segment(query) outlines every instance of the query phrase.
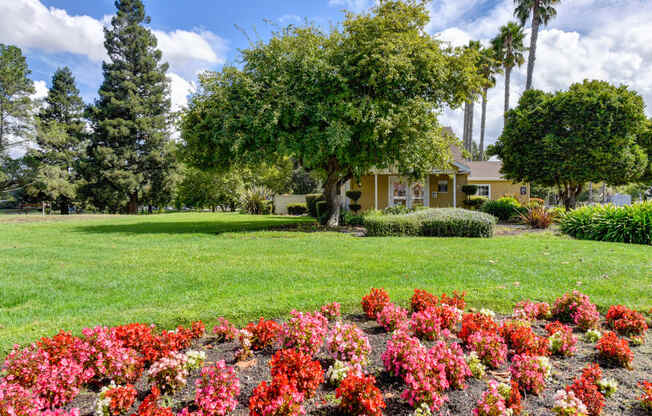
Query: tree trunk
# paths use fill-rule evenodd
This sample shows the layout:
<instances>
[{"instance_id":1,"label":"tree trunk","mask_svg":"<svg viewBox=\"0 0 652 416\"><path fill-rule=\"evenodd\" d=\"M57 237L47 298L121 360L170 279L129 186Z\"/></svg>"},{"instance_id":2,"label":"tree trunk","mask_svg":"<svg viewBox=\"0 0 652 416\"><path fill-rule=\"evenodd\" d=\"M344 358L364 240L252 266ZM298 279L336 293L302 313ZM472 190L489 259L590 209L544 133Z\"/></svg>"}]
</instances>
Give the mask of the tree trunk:
<instances>
[{"instance_id":1,"label":"tree trunk","mask_svg":"<svg viewBox=\"0 0 652 416\"><path fill-rule=\"evenodd\" d=\"M137 194L132 194L129 201L127 209L127 213L130 215L134 215L137 214L138 206Z\"/></svg>"},{"instance_id":2,"label":"tree trunk","mask_svg":"<svg viewBox=\"0 0 652 416\"><path fill-rule=\"evenodd\" d=\"M148 214L152 214L153 212L153 208L151 204L149 205L148 206Z\"/></svg>"},{"instance_id":3,"label":"tree trunk","mask_svg":"<svg viewBox=\"0 0 652 416\"><path fill-rule=\"evenodd\" d=\"M581 192L583 188L583 184L573 185L569 185L567 183L562 191L560 187L560 197L563 201L566 210L571 210L576 208L577 200L577 195Z\"/></svg>"},{"instance_id":4,"label":"tree trunk","mask_svg":"<svg viewBox=\"0 0 652 416\"><path fill-rule=\"evenodd\" d=\"M64 197L60 199L59 205L60 211L60 215L68 215L69 213L69 206L68 199Z\"/></svg>"},{"instance_id":5,"label":"tree trunk","mask_svg":"<svg viewBox=\"0 0 652 416\"><path fill-rule=\"evenodd\" d=\"M339 198L337 194L337 190L340 185L340 183L337 179L335 174L332 174L327 180L324 185L324 196L326 200L329 214L325 224L328 227L336 227L339 225L340 209L340 203Z\"/></svg>"},{"instance_id":6,"label":"tree trunk","mask_svg":"<svg viewBox=\"0 0 652 416\"><path fill-rule=\"evenodd\" d=\"M484 88L482 98L482 104L481 125L480 142L479 144L480 160L484 160L484 146L485 132L486 120L487 100L487 96L488 88Z\"/></svg>"},{"instance_id":7,"label":"tree trunk","mask_svg":"<svg viewBox=\"0 0 652 416\"><path fill-rule=\"evenodd\" d=\"M467 149L471 154L473 147L472 145L473 141L473 129L474 107L474 102L473 100L469 102L469 118L468 139L468 149Z\"/></svg>"},{"instance_id":8,"label":"tree trunk","mask_svg":"<svg viewBox=\"0 0 652 416\"><path fill-rule=\"evenodd\" d=\"M512 68L510 67L506 67L505 70L505 93L504 110L504 114L505 122L507 117L507 113L509 110L510 87L511 73Z\"/></svg>"},{"instance_id":9,"label":"tree trunk","mask_svg":"<svg viewBox=\"0 0 652 416\"><path fill-rule=\"evenodd\" d=\"M539 12L538 1L534 5L532 16L531 38L530 47L528 58L527 76L526 85L526 91L532 88L533 78L533 73L535 64L536 56L536 50L540 21L538 17Z\"/></svg>"},{"instance_id":10,"label":"tree trunk","mask_svg":"<svg viewBox=\"0 0 652 416\"><path fill-rule=\"evenodd\" d=\"M469 104L467 100L464 105L464 115L463 136L463 145L464 149L469 150L468 140L469 118Z\"/></svg>"}]
</instances>

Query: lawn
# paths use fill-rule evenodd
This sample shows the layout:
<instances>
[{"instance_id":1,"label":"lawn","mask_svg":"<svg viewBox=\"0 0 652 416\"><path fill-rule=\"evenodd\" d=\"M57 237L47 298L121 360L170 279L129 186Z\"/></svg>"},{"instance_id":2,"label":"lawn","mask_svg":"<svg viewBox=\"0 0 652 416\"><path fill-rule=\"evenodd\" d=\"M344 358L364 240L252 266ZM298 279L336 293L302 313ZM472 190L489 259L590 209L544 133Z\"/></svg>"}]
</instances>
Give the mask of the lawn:
<instances>
[{"instance_id":1,"label":"lawn","mask_svg":"<svg viewBox=\"0 0 652 416\"><path fill-rule=\"evenodd\" d=\"M373 286L386 288L392 299L406 306L414 288L423 288L438 293L465 289L470 306L509 311L514 302L527 298L550 301L565 291L577 288L588 294L602 308L618 303L639 309L652 308L652 248L646 246L571 240L548 232L495 237L491 239L437 238L361 238L339 233L259 230L310 220L284 217L258 217L235 214L186 213L145 216L84 218L68 220L36 221L31 217L20 223L3 216L0 222L0 356L14 343L24 343L56 332L61 328L78 331L85 326L110 325L139 321L169 327L200 319L211 325L217 316L225 316L240 324L259 316L284 317L292 308L311 310L330 300L342 303L344 311L359 310L360 298Z\"/></svg>"}]
</instances>

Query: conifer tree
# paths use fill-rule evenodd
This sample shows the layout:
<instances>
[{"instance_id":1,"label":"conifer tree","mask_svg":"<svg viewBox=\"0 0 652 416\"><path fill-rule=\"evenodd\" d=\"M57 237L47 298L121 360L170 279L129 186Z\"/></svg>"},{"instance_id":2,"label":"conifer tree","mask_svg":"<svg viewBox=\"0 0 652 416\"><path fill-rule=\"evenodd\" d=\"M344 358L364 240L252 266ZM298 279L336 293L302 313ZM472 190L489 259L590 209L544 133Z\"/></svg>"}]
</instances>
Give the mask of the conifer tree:
<instances>
[{"instance_id":1,"label":"conifer tree","mask_svg":"<svg viewBox=\"0 0 652 416\"><path fill-rule=\"evenodd\" d=\"M44 102L44 106L38 115L36 140L37 148L30 150L26 158L35 171L35 176L32 183L27 190L32 197L46 201L54 201L62 215L68 214L71 202L75 199L78 179L77 165L83 155L84 145L84 123L83 119L84 103L75 84L75 78L68 67L57 69L52 79L52 85Z\"/></svg>"},{"instance_id":2,"label":"conifer tree","mask_svg":"<svg viewBox=\"0 0 652 416\"><path fill-rule=\"evenodd\" d=\"M145 25L150 23L141 0L116 0L117 13L109 27L105 28L105 45L109 58L103 65L104 80L99 90L99 98L89 110L89 117L93 131L83 169L84 178L87 182L81 190L91 203L102 211L136 213L139 205L160 198L157 194L169 173L173 159L168 155L170 102L169 95L169 83L166 77L168 65L160 62L162 54L157 48L156 38Z\"/></svg>"}]
</instances>

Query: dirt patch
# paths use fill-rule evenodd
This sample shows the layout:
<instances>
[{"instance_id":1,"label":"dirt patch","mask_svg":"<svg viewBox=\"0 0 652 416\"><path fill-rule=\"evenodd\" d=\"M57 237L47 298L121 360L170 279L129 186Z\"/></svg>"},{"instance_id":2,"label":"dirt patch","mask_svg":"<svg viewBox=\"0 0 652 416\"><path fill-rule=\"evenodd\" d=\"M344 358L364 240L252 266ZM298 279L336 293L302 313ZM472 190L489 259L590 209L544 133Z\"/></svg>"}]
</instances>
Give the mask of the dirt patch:
<instances>
[{"instance_id":1,"label":"dirt patch","mask_svg":"<svg viewBox=\"0 0 652 416\"><path fill-rule=\"evenodd\" d=\"M547 229L534 229L526 225L518 224L513 224L501 223L496 225L494 236L510 236L529 233L535 234L548 233L552 233L559 234L558 227L554 225Z\"/></svg>"},{"instance_id":2,"label":"dirt patch","mask_svg":"<svg viewBox=\"0 0 652 416\"><path fill-rule=\"evenodd\" d=\"M611 367L597 360L593 344L585 343L578 332L578 351L573 357L567 358L552 357L553 370L544 392L538 396L530 395L524 396L525 415L549 415L553 404L553 394L571 383L574 377L579 375L583 367L589 363L598 361L603 369L603 377L616 379L620 387L617 392L607 400L602 415L627 415L642 416L646 414L636 401L640 394L636 383L652 377L652 333L648 330L645 345L632 347L634 354L633 371ZM253 359L244 363L236 363L235 356L238 346L235 342L218 343L215 338L209 336L195 342L191 349L204 351L207 356L207 365L220 359L235 367L241 386L238 406L233 414L241 416L248 415L248 403L253 390L261 381L270 379L269 363L273 351L255 353ZM391 335L363 315L348 315L345 320L359 326L368 337L372 348L368 370L377 378L377 385L383 393L386 404L385 415L410 415L414 410L399 397L404 387L401 380L390 376L384 369L381 356ZM469 379L465 390L447 392L448 400L442 409L442 414L459 415L470 415L487 386L487 380L508 373L508 364L490 373L486 380ZM304 403L307 415L338 416L334 387L322 384L313 399ZM194 398L194 386L200 372L195 370L189 378L186 387L174 396L174 410L179 411L188 405L192 410ZM97 398L97 391L83 391L67 408L78 407L83 415L93 415ZM129 413L135 412L139 403L144 399L150 387L145 376L135 385L139 392L139 400ZM317 356L325 371L332 362L323 349ZM532 328L540 335L544 335L545 322L537 322ZM461 342L455 338L450 342Z\"/></svg>"}]
</instances>

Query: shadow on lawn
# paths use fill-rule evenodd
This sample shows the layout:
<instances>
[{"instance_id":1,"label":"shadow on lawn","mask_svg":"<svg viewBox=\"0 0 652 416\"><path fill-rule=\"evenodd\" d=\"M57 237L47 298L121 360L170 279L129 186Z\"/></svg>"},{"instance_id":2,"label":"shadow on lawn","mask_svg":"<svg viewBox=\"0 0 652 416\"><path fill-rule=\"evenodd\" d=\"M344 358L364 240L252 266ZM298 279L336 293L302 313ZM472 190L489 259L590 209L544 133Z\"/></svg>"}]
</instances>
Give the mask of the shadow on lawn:
<instances>
[{"instance_id":1,"label":"shadow on lawn","mask_svg":"<svg viewBox=\"0 0 652 416\"><path fill-rule=\"evenodd\" d=\"M127 224L109 224L87 225L75 227L76 231L85 233L100 234L112 233L133 234L217 234L232 232L275 231L311 231L314 223L309 221L288 222L287 218L270 218L263 221L239 220L225 222L215 221L144 222Z\"/></svg>"}]
</instances>

